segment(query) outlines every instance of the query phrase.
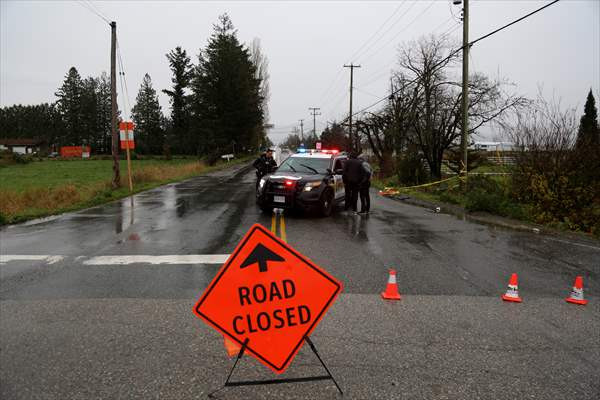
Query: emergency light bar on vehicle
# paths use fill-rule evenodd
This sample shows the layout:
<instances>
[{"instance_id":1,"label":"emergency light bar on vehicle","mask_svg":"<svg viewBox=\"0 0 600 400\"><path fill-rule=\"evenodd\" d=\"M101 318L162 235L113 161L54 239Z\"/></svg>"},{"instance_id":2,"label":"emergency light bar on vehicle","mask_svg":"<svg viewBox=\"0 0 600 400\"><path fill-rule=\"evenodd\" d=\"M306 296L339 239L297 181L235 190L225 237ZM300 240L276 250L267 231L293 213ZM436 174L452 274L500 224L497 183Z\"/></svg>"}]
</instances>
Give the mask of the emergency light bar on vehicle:
<instances>
[{"instance_id":1,"label":"emergency light bar on vehicle","mask_svg":"<svg viewBox=\"0 0 600 400\"><path fill-rule=\"evenodd\" d=\"M339 149L320 149L322 150L316 149L312 149L298 148L297 151L299 153L311 153L309 154L317 153L332 154L334 155L339 153Z\"/></svg>"}]
</instances>

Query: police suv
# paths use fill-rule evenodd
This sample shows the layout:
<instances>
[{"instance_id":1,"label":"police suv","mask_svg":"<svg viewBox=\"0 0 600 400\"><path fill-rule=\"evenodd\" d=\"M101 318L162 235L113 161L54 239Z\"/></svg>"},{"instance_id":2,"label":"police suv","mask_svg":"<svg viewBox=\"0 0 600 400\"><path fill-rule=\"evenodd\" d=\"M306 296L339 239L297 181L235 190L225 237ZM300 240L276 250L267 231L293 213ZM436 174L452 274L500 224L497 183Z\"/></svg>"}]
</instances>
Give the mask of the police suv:
<instances>
[{"instance_id":1,"label":"police suv","mask_svg":"<svg viewBox=\"0 0 600 400\"><path fill-rule=\"evenodd\" d=\"M282 162L275 172L264 176L259 182L257 190L257 203L264 212L271 212L273 208L292 209L300 209L304 211L316 211L324 216L328 216L332 213L334 205L344 200L345 193L342 178L343 164L347 159L347 155L336 150L308 150L300 149L298 153L292 155Z\"/></svg>"}]
</instances>

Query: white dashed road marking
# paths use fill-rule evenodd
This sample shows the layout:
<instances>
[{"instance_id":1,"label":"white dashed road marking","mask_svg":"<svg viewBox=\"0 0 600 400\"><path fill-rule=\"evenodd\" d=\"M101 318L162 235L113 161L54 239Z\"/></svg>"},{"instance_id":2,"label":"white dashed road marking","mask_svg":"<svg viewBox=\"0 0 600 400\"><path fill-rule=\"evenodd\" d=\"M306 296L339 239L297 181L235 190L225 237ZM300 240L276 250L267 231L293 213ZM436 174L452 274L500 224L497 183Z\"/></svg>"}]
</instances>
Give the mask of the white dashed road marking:
<instances>
[{"instance_id":1,"label":"white dashed road marking","mask_svg":"<svg viewBox=\"0 0 600 400\"><path fill-rule=\"evenodd\" d=\"M119 265L140 264L165 265L224 264L230 254L208 254L206 255L110 255L90 257L82 256L72 256L74 261L78 263L80 262L84 265ZM5 264L12 261L42 261L49 265L56 263L65 259L67 257L58 255L0 255L0 264Z\"/></svg>"},{"instance_id":2,"label":"white dashed road marking","mask_svg":"<svg viewBox=\"0 0 600 400\"><path fill-rule=\"evenodd\" d=\"M64 259L64 256L56 255L0 255L0 264L3 264L7 262L14 261L47 261L47 264L53 264L60 261Z\"/></svg>"},{"instance_id":3,"label":"white dashed road marking","mask_svg":"<svg viewBox=\"0 0 600 400\"><path fill-rule=\"evenodd\" d=\"M229 256L228 254L216 254L214 255L163 255L159 256L141 255L126 255L104 256L99 256L93 257L87 260L83 261L83 265L116 265L139 264L169 264L173 265L190 264L223 264Z\"/></svg>"}]
</instances>

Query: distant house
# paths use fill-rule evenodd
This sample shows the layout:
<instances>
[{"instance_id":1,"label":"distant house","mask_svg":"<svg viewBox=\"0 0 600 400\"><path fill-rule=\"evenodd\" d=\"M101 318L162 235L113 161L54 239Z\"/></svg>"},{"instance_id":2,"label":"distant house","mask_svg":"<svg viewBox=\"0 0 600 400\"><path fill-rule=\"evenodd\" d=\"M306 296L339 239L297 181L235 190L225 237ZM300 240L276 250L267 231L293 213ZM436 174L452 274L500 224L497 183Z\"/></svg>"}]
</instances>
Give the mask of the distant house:
<instances>
[{"instance_id":1,"label":"distant house","mask_svg":"<svg viewBox=\"0 0 600 400\"><path fill-rule=\"evenodd\" d=\"M8 150L14 153L25 154L30 154L40 152L41 149L45 147L46 143L43 139L12 138L0 138L0 150Z\"/></svg>"},{"instance_id":2,"label":"distant house","mask_svg":"<svg viewBox=\"0 0 600 400\"><path fill-rule=\"evenodd\" d=\"M516 148L515 144L510 142L486 142L480 141L482 142L474 142L469 148L477 150L492 152L514 151Z\"/></svg>"}]
</instances>

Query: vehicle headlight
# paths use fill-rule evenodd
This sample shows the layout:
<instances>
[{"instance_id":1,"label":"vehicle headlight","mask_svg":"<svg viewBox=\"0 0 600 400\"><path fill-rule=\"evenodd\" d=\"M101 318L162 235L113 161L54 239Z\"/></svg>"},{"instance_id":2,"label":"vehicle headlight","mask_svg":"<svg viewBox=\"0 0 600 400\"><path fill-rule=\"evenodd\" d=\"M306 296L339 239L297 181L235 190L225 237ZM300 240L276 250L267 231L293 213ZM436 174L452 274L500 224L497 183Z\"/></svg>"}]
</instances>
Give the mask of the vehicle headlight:
<instances>
[{"instance_id":1,"label":"vehicle headlight","mask_svg":"<svg viewBox=\"0 0 600 400\"><path fill-rule=\"evenodd\" d=\"M261 178L259 182L259 189L262 189L264 186L266 182L266 178Z\"/></svg>"},{"instance_id":2,"label":"vehicle headlight","mask_svg":"<svg viewBox=\"0 0 600 400\"><path fill-rule=\"evenodd\" d=\"M322 183L322 181L313 181L315 182L310 182L306 183L305 188L304 186L304 191L311 191L312 189L317 187L321 185Z\"/></svg>"}]
</instances>

